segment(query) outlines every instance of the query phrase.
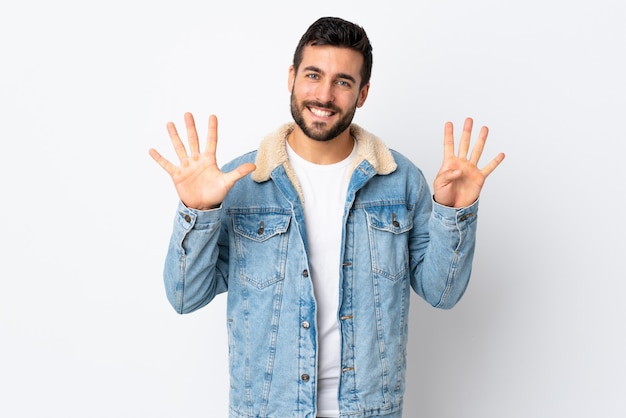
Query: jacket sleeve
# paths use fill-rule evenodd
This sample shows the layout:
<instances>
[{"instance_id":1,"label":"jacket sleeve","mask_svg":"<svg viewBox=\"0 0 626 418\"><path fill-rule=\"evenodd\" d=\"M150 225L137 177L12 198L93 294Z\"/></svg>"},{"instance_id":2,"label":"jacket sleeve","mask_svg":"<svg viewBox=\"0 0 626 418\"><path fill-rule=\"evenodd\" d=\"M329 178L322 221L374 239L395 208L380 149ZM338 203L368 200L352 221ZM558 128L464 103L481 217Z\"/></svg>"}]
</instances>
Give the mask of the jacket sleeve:
<instances>
[{"instance_id":1,"label":"jacket sleeve","mask_svg":"<svg viewBox=\"0 0 626 418\"><path fill-rule=\"evenodd\" d=\"M228 244L226 235L222 236L222 208L205 211L200 211L188 208L181 202L178 206L169 245L164 268L164 281L167 298L175 310L181 314L192 312L206 305L218 294L227 291L227 274Z\"/></svg>"},{"instance_id":2,"label":"jacket sleeve","mask_svg":"<svg viewBox=\"0 0 626 418\"><path fill-rule=\"evenodd\" d=\"M414 228L410 246L412 276L411 283L414 290L432 306L445 309L450 309L462 298L470 279L475 246L477 222L478 200L468 207L462 208L452 208L439 205L429 196L422 196L421 203L417 208L415 221L418 228Z\"/></svg>"}]
</instances>

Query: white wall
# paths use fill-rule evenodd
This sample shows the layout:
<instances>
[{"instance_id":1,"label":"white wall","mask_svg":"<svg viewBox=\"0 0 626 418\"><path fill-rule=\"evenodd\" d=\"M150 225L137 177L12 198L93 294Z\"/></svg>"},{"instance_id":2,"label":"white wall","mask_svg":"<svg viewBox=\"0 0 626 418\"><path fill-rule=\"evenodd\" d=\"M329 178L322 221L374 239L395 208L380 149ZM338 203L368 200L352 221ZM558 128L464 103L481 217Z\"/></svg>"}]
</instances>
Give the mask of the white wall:
<instances>
[{"instance_id":1,"label":"white wall","mask_svg":"<svg viewBox=\"0 0 626 418\"><path fill-rule=\"evenodd\" d=\"M220 162L255 147L262 136L289 118L286 76L294 47L305 28L321 15L337 15L364 25L374 45L374 68L370 98L355 120L413 159L432 181L441 160L443 123L449 119L460 125L466 115L491 128L486 156L505 150L507 158L488 180L481 201L478 244L472 281L463 301L452 311L433 310L418 298L413 298L406 416L436 418L621 417L626 416L626 361L624 243L624 153L626 5L621 0L532 0L509 2L492 0L248 2L132 1L5 1L0 8L0 119L1 125L0 204L0 415L6 417L226 417L227 385L224 296L194 315L177 316L165 300L160 273L177 200L169 179L146 154L152 146L173 157L164 124L171 119L181 125L184 111L194 112L204 133L208 113L220 116Z\"/></svg>"}]
</instances>

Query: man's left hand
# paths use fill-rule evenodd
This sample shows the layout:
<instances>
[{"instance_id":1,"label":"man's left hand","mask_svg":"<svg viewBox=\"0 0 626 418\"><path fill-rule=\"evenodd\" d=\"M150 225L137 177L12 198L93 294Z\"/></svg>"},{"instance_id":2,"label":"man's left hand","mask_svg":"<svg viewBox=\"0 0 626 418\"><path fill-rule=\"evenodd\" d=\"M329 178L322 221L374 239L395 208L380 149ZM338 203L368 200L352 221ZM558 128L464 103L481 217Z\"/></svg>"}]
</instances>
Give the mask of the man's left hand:
<instances>
[{"instance_id":1,"label":"man's left hand","mask_svg":"<svg viewBox=\"0 0 626 418\"><path fill-rule=\"evenodd\" d=\"M480 130L477 140L468 158L473 120L467 117L464 124L459 146L458 155L454 155L454 144L453 126L452 122L446 122L444 130L444 159L441 167L434 181L434 198L436 202L442 205L457 208L469 206L477 200L486 179L504 159L504 153L500 153L480 170L477 165L484 148L488 133L488 129L485 125Z\"/></svg>"}]
</instances>

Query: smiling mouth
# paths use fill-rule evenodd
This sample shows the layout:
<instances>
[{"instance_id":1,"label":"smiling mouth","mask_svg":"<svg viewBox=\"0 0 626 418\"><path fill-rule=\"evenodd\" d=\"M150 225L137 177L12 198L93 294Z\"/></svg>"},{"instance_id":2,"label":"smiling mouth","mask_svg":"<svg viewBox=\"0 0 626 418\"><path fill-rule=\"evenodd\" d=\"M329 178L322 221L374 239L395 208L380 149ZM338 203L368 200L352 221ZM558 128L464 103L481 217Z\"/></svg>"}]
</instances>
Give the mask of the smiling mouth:
<instances>
[{"instance_id":1,"label":"smiling mouth","mask_svg":"<svg viewBox=\"0 0 626 418\"><path fill-rule=\"evenodd\" d=\"M331 116L335 114L335 112L333 111L328 110L324 110L317 108L311 107L307 107L309 111L315 115L316 116L326 118Z\"/></svg>"},{"instance_id":2,"label":"smiling mouth","mask_svg":"<svg viewBox=\"0 0 626 418\"><path fill-rule=\"evenodd\" d=\"M328 118L333 116L341 111L333 103L327 102L329 103L324 103L315 101L304 102L304 106L315 116L321 118Z\"/></svg>"}]
</instances>

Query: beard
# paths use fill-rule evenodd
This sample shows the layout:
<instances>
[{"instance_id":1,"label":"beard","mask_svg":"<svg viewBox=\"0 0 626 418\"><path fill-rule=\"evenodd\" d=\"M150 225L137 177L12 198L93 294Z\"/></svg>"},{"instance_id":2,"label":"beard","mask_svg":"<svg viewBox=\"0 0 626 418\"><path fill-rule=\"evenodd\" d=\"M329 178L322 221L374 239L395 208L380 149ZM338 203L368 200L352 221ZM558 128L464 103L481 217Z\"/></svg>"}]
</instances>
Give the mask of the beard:
<instances>
[{"instance_id":1,"label":"beard","mask_svg":"<svg viewBox=\"0 0 626 418\"><path fill-rule=\"evenodd\" d=\"M323 142L331 140L338 136L350 126L354 117L356 110L356 104L333 125L329 126L324 122L313 122L311 126L307 126L302 113L309 106L328 109L336 113L341 115L341 109L331 103L324 104L319 102L315 102L311 101L303 102L301 106L298 105L298 101L292 89L291 98L291 113L295 122L307 137L317 141Z\"/></svg>"}]
</instances>

